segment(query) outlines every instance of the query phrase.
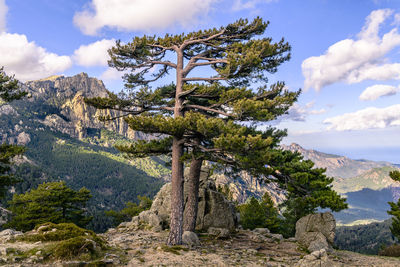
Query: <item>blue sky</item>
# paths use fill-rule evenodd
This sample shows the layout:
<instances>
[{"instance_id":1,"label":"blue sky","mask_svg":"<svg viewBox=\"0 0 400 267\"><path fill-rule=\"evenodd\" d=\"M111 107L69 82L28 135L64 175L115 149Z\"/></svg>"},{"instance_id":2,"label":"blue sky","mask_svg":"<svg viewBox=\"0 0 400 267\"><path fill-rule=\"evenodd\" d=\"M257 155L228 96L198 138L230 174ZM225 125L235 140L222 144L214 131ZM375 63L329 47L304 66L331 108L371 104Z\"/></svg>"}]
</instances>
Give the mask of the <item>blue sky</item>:
<instances>
[{"instance_id":1,"label":"blue sky","mask_svg":"<svg viewBox=\"0 0 400 267\"><path fill-rule=\"evenodd\" d=\"M119 73L107 67L107 50L118 39L127 42L134 36L149 34L181 33L225 25L238 19L259 16L271 22L265 34L278 41L283 37L292 45L292 59L280 67L277 73L270 77L271 83L282 79L292 91L302 88L303 92L299 100L277 126L289 129L285 143L295 142L305 147L349 156L353 158L362 158L400 163L400 0L272 0L106 0L0 0L0 66L5 66L6 71L23 81L43 78L54 74L73 75L83 71L102 80L110 90L118 91L122 85Z\"/></svg>"}]
</instances>

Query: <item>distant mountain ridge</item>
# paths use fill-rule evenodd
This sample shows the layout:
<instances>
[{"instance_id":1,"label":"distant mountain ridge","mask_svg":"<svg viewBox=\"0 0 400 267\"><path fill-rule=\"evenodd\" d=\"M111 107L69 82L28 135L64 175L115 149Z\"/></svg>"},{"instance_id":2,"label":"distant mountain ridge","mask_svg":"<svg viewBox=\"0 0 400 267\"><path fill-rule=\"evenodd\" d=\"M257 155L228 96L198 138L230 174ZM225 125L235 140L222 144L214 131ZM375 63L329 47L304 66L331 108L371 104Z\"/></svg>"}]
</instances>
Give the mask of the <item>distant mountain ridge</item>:
<instances>
[{"instance_id":1,"label":"distant mountain ridge","mask_svg":"<svg viewBox=\"0 0 400 267\"><path fill-rule=\"evenodd\" d=\"M394 165L388 162L380 162L365 160L355 160L348 158L349 157L325 153L310 149L311 150L305 149L297 144L293 143L290 145L282 145L283 149L292 151L293 152L297 151L303 155L305 159L312 160L317 168L327 168L326 174L333 177L338 178L348 178L357 176L371 169L390 166L393 167Z\"/></svg>"},{"instance_id":2,"label":"distant mountain ridge","mask_svg":"<svg viewBox=\"0 0 400 267\"><path fill-rule=\"evenodd\" d=\"M333 184L333 189L342 195L346 197L349 205L348 209L335 214L338 224L342 224L349 225L374 221L381 221L390 218L386 211L390 209L387 201L398 201L400 194L400 183L392 180L389 176L390 171L398 169L398 165L393 164L386 162L378 162L366 160L354 160L344 156L340 156L302 148L299 144L292 144L288 146L283 145L282 148L292 151L296 151L302 154L304 158L312 160L317 168L326 168L326 174L334 178Z\"/></svg>"}]
</instances>

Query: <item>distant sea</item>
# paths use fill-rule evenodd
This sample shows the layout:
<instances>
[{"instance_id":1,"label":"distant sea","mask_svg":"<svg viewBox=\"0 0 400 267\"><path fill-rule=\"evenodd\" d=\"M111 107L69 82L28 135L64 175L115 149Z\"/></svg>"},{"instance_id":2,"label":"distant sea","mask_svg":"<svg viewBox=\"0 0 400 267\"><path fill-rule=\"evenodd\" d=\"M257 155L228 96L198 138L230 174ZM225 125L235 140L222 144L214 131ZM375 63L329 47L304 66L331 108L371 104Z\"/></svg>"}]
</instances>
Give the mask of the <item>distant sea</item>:
<instances>
[{"instance_id":1,"label":"distant sea","mask_svg":"<svg viewBox=\"0 0 400 267\"><path fill-rule=\"evenodd\" d=\"M363 159L375 161L386 161L395 164L400 164L400 147L382 147L378 148L374 147L372 148L314 148L315 150L326 153L338 155L347 157L356 160Z\"/></svg>"}]
</instances>

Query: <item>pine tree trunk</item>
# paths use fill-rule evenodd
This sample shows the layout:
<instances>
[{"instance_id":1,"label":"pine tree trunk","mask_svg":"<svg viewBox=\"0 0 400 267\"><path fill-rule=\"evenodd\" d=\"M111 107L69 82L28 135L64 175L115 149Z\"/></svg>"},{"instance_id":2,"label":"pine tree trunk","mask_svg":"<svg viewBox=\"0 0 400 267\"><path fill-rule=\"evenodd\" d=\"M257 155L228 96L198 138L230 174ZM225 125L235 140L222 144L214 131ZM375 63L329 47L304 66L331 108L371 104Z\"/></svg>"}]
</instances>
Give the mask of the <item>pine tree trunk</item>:
<instances>
[{"instance_id":1,"label":"pine tree trunk","mask_svg":"<svg viewBox=\"0 0 400 267\"><path fill-rule=\"evenodd\" d=\"M199 185L199 181L203 159L199 159L193 158L191 162L189 174L189 179L188 179L186 188L188 191L188 196L187 201L185 206L184 215L183 227L184 231L189 231L194 232L195 230L197 217L198 205Z\"/></svg>"},{"instance_id":2,"label":"pine tree trunk","mask_svg":"<svg viewBox=\"0 0 400 267\"><path fill-rule=\"evenodd\" d=\"M173 140L172 165L172 170L171 193L171 212L170 229L170 233L167 241L167 245L178 245L182 244L183 222L184 195L183 188L183 162L180 161L181 156L183 156L183 145L179 143L179 139L175 138Z\"/></svg>"},{"instance_id":3,"label":"pine tree trunk","mask_svg":"<svg viewBox=\"0 0 400 267\"><path fill-rule=\"evenodd\" d=\"M173 137L172 152L172 163L171 170L172 168L171 187L171 210L170 229L170 233L167 241L167 245L178 245L182 244L183 224L184 196L183 188L184 178L184 166L182 161L181 163L181 158L183 155L183 150L184 146L181 138L175 136ZM184 115L182 110L183 106L183 100L180 96L183 90L183 79L182 75L183 65L183 52L178 49L177 54L176 83L175 101L174 112L174 118L185 116Z\"/></svg>"}]
</instances>

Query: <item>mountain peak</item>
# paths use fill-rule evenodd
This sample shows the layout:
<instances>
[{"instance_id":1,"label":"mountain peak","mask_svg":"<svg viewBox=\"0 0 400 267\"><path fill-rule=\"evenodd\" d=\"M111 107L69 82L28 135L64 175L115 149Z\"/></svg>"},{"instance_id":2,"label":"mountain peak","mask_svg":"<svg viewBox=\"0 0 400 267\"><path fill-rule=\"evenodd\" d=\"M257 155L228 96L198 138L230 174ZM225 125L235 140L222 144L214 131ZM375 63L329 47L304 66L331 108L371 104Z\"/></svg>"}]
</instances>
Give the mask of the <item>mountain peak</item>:
<instances>
[{"instance_id":1,"label":"mountain peak","mask_svg":"<svg viewBox=\"0 0 400 267\"><path fill-rule=\"evenodd\" d=\"M64 78L64 76L62 75L51 75L53 76L49 76L49 77L38 80L39 81L53 81L53 82L58 79L60 78Z\"/></svg>"}]
</instances>

